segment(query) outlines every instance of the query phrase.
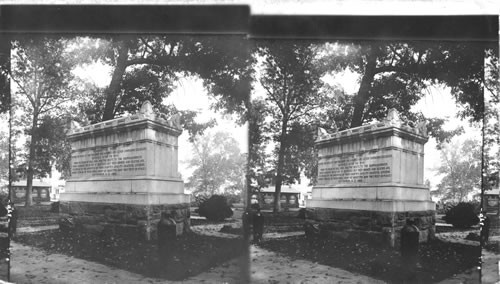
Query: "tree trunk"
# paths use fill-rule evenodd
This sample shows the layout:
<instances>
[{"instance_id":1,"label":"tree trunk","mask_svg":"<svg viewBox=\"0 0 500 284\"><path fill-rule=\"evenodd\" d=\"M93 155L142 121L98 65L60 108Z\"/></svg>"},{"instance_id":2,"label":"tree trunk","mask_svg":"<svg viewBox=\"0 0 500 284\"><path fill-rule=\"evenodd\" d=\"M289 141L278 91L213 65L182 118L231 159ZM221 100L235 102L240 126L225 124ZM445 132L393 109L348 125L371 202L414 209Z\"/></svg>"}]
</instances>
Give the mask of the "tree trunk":
<instances>
[{"instance_id":1,"label":"tree trunk","mask_svg":"<svg viewBox=\"0 0 500 284\"><path fill-rule=\"evenodd\" d=\"M116 103L119 93L124 73L127 66L128 53L129 49L128 45L123 41L118 44L118 57L116 61L116 64L109 87L106 89L105 94L106 100L103 114L102 121L110 120L114 118L115 113Z\"/></svg>"},{"instance_id":2,"label":"tree trunk","mask_svg":"<svg viewBox=\"0 0 500 284\"><path fill-rule=\"evenodd\" d=\"M352 118L351 123L351 128L361 126L363 122L364 116L364 111L371 94L370 95L371 84L374 78L375 72L377 55L369 54L367 57L367 62L364 75L361 81L359 90L357 94L354 99L354 109Z\"/></svg>"},{"instance_id":3,"label":"tree trunk","mask_svg":"<svg viewBox=\"0 0 500 284\"><path fill-rule=\"evenodd\" d=\"M32 198L33 180L34 172L33 165L36 158L36 145L38 137L37 132L38 112L35 108L34 113L31 134L31 138L29 150L28 165L27 174L26 187L25 202L25 206L28 207L32 205Z\"/></svg>"},{"instance_id":4,"label":"tree trunk","mask_svg":"<svg viewBox=\"0 0 500 284\"><path fill-rule=\"evenodd\" d=\"M288 121L284 116L281 132L280 139L280 147L278 153L278 162L276 174L276 180L274 197L274 201L273 212L276 213L281 210L280 205L280 198L282 182L282 174L284 167L284 159L286 147L287 127Z\"/></svg>"}]
</instances>

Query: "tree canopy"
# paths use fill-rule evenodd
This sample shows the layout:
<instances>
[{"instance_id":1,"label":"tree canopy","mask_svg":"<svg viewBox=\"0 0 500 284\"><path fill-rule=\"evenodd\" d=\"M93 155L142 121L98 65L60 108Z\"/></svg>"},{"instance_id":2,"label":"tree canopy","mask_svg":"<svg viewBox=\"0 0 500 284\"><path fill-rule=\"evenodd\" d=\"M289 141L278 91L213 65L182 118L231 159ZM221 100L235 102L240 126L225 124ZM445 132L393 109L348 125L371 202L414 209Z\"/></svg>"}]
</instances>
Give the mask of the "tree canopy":
<instances>
[{"instance_id":1,"label":"tree canopy","mask_svg":"<svg viewBox=\"0 0 500 284\"><path fill-rule=\"evenodd\" d=\"M108 120L127 112L134 112L143 101L148 100L152 102L153 106L159 107L164 97L170 93L174 81L183 76L196 76L202 79L209 94L218 99L214 109L245 116L248 105L248 97L251 79L251 59L246 39L240 36L189 36L173 35L151 36L122 35L98 39L82 38L75 45L76 56L84 60L98 60L112 66L111 82L101 93L102 104L97 104L93 122ZM95 41L96 45L89 45L87 41Z\"/></svg>"},{"instance_id":2,"label":"tree canopy","mask_svg":"<svg viewBox=\"0 0 500 284\"><path fill-rule=\"evenodd\" d=\"M469 138L462 141L455 139L445 145L441 151L441 165L438 170L439 173L444 175L441 181L438 185L438 192L443 196L443 200L462 202L467 201L468 195L481 187L481 143L476 139Z\"/></svg>"},{"instance_id":3,"label":"tree canopy","mask_svg":"<svg viewBox=\"0 0 500 284\"><path fill-rule=\"evenodd\" d=\"M274 211L280 211L280 195L282 183L292 181L300 172L300 163L297 163L297 155L302 155L303 144L289 136L292 129L296 132L302 130L300 125L312 121L315 111L320 107L324 97L319 94L321 86L320 75L314 65L315 49L309 42L286 42L275 41L271 42L258 42L255 55L262 60L262 66L258 80L265 92L264 103L259 103L257 99L252 102L258 104L273 120L261 120L253 123L262 125L268 123L265 127L270 130L272 139L276 143L275 156L275 165L276 179L274 203ZM254 132L251 138L258 138ZM260 142L258 141L251 141L252 145Z\"/></svg>"},{"instance_id":4,"label":"tree canopy","mask_svg":"<svg viewBox=\"0 0 500 284\"><path fill-rule=\"evenodd\" d=\"M62 116L64 112L70 113L72 100L76 97L72 85L73 75L71 71L73 67L65 52L65 41L57 38L43 37L21 37L12 42L12 67L10 73L14 89L12 105L14 112L22 116L18 121L25 127L25 132L29 135L28 146L29 150L26 157L27 181L26 207L32 204L31 195L33 177L37 170L46 170L48 166L41 163L51 163L37 158L37 154L44 155L39 146L43 141L39 127L44 119L53 115ZM16 112L17 108L21 111Z\"/></svg>"},{"instance_id":5,"label":"tree canopy","mask_svg":"<svg viewBox=\"0 0 500 284\"><path fill-rule=\"evenodd\" d=\"M451 88L451 92L457 103L462 106L461 115L475 121L481 121L484 109L483 100L483 68L486 52L490 47L480 43L435 41L437 42L421 41L391 42L386 41L375 42L341 42L329 43L322 45L320 53L321 68L326 73L339 72L347 69L359 75L359 89L346 106L350 109L350 127L360 126L364 122L379 119L386 115L388 109L395 108L410 121L417 119L416 114L410 112L410 108L422 97L427 87L433 84L443 84Z\"/></svg>"},{"instance_id":6,"label":"tree canopy","mask_svg":"<svg viewBox=\"0 0 500 284\"><path fill-rule=\"evenodd\" d=\"M244 187L244 182L246 166L246 156L240 152L238 141L232 137L230 133L218 131L214 133L210 132L198 136L192 141L193 157L189 162L190 167L194 168L194 171L188 180L188 187L193 188L193 195L199 195L210 196L216 194L228 194L233 195L240 194Z\"/></svg>"}]
</instances>

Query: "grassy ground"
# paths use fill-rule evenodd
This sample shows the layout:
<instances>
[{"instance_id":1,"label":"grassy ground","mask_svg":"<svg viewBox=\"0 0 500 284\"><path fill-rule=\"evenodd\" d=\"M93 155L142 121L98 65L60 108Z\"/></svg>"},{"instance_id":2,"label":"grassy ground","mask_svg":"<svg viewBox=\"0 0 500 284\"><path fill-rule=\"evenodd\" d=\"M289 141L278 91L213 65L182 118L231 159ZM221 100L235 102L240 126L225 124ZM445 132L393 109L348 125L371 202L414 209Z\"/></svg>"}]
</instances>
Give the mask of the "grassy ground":
<instances>
[{"instance_id":1,"label":"grassy ground","mask_svg":"<svg viewBox=\"0 0 500 284\"><path fill-rule=\"evenodd\" d=\"M53 230L20 235L15 238L16 242L39 248L52 253L59 253L108 265L147 276L172 280L181 280L200 273L240 255L244 249L244 242L240 239L227 239L187 234L174 243L170 243L169 247L164 251L160 252L156 242L141 241L117 237L104 237L91 234L78 233L80 234L63 233L58 230Z\"/></svg>"},{"instance_id":2,"label":"grassy ground","mask_svg":"<svg viewBox=\"0 0 500 284\"><path fill-rule=\"evenodd\" d=\"M260 245L264 248L298 259L304 259L366 275L392 283L401 283L408 280L408 276L403 273L402 261L399 250L395 248L375 246L351 241L337 241L321 239L309 240L304 236L298 236L279 239L265 240ZM480 248L478 247L443 242L436 240L425 244L421 244L419 252L419 261L420 265L416 270L411 282L428 283L435 283L477 266L479 262ZM265 212L265 231L278 231L282 228L299 231L303 229L304 219L298 218L298 212L288 212L277 214ZM451 227L437 227L437 232L450 232L458 230Z\"/></svg>"},{"instance_id":3,"label":"grassy ground","mask_svg":"<svg viewBox=\"0 0 500 284\"><path fill-rule=\"evenodd\" d=\"M17 235L14 240L23 244L36 247L51 253L59 253L108 265L141 274L150 277L164 278L170 280L182 280L200 273L234 258L243 253L244 243L241 239L226 239L192 234L188 234L171 243L164 252L159 252L157 241L143 241L126 237L104 236L88 233L64 233L58 230L51 230L34 233ZM57 224L59 219L62 215L51 211L50 205L36 205L29 207L18 206L18 227L50 225ZM195 226L198 223L202 224L215 223L204 220L192 220Z\"/></svg>"},{"instance_id":4,"label":"grassy ground","mask_svg":"<svg viewBox=\"0 0 500 284\"><path fill-rule=\"evenodd\" d=\"M407 275L403 273L404 269L399 251L388 247L372 246L365 244L347 241L339 242L328 240L309 241L305 236L299 236L283 239L267 240L260 244L263 248L284 254L293 258L304 259L362 274L391 283L401 283L406 280ZM480 253L480 248L471 246L434 241L420 246L419 255L419 262L421 267L416 270L413 281L419 283L434 283L445 279L471 268L478 264L478 260Z\"/></svg>"},{"instance_id":5,"label":"grassy ground","mask_svg":"<svg viewBox=\"0 0 500 284\"><path fill-rule=\"evenodd\" d=\"M41 248L50 252L55 252L102 263L138 273L151 277L157 277L172 280L181 280L204 271L239 255L244 249L243 241L239 239L226 239L194 235L188 235L171 248L167 254L159 254L157 243L123 239L106 239L92 235L73 235L63 234L57 231L47 231L38 233L18 236L15 240L25 244ZM311 241L302 236L263 241L261 247L298 259L304 259L366 275L392 283L401 283L405 277L402 273L401 258L398 250L386 247L375 247L353 242L337 242L326 240ZM435 241L421 245L419 253L421 267L416 270L415 280L421 283L434 283L476 266L481 250L477 247ZM278 214L263 212L265 219L265 232L301 231L305 220L298 217L298 212L285 212ZM55 216L44 208L28 209L22 215L25 220L32 218L49 219ZM204 219L191 219L191 225L222 224L226 222L211 222ZM226 229L226 233L241 234L241 228ZM437 232L457 231L449 227L438 227Z\"/></svg>"}]
</instances>

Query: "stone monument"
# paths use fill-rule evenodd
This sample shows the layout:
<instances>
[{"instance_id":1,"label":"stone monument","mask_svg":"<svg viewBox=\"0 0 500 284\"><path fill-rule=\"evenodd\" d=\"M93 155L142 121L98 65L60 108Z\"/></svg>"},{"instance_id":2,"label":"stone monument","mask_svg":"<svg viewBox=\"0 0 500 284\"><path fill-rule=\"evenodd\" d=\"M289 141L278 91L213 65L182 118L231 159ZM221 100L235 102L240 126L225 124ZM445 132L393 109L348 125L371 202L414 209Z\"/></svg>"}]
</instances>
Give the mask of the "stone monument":
<instances>
[{"instance_id":1,"label":"stone monument","mask_svg":"<svg viewBox=\"0 0 500 284\"><path fill-rule=\"evenodd\" d=\"M306 201L308 222L317 224L321 231L334 238L352 238L371 241L375 240L394 246L398 240L400 231L408 218L413 218L420 230L420 241L425 241L434 236L435 228L435 204L431 201L429 189L424 185L424 145L428 140L425 122L421 122L415 128L402 124L395 110L391 109L387 117L384 121L329 134L319 130L316 146L318 150L318 173L317 182L312 191L312 199Z\"/></svg>"},{"instance_id":2,"label":"stone monument","mask_svg":"<svg viewBox=\"0 0 500 284\"><path fill-rule=\"evenodd\" d=\"M137 114L107 121L84 127L73 126L68 135L71 146L71 177L67 180L65 190L60 197L61 212L70 214L72 222L78 228L101 231L108 228L115 232L120 231L130 234L136 234L140 238L149 240L156 238L156 228L163 211L175 217L178 235L189 230L189 195L184 193L183 182L178 171L178 136L182 133L177 116L167 120L154 112L150 102L146 101Z\"/></svg>"}]
</instances>

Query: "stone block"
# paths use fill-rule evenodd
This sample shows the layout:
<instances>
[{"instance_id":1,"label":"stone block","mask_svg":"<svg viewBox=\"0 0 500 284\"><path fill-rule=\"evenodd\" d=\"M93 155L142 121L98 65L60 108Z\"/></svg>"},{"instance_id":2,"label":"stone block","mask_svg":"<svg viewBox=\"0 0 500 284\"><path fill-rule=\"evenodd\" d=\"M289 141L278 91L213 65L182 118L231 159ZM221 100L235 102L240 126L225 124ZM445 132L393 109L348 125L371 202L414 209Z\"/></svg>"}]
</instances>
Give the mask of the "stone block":
<instances>
[{"instance_id":1,"label":"stone block","mask_svg":"<svg viewBox=\"0 0 500 284\"><path fill-rule=\"evenodd\" d=\"M396 112L392 111L392 118L382 122L346 130L333 134L319 136L316 145L318 152L318 171L317 184L313 187L312 198L306 202L306 218L320 223L324 231L329 231L342 235L341 231L348 232L353 238L365 239L361 236L376 236L393 246L398 240L398 231L405 225L407 218L415 218L422 233L422 240L429 238L434 230L435 220L434 213L435 205L430 199L429 189L424 185L423 169L424 163L424 144L428 141L423 132L407 126L402 127L393 116Z\"/></svg>"},{"instance_id":2,"label":"stone block","mask_svg":"<svg viewBox=\"0 0 500 284\"><path fill-rule=\"evenodd\" d=\"M67 180L65 192L60 195L62 213L68 213L75 218L77 224L84 224L83 229L93 230L99 226L111 227L115 230L143 236L146 240L154 237L155 230L152 226L160 219L162 212L169 210L175 213L176 219L181 225L180 232L189 231L189 195L184 194L183 182L178 171L178 137L181 133L178 123L166 120L150 111L150 103L146 102L137 114L71 130L68 136L72 148L71 161L71 178Z\"/></svg>"}]
</instances>

